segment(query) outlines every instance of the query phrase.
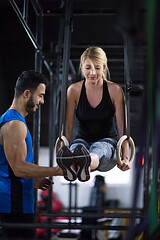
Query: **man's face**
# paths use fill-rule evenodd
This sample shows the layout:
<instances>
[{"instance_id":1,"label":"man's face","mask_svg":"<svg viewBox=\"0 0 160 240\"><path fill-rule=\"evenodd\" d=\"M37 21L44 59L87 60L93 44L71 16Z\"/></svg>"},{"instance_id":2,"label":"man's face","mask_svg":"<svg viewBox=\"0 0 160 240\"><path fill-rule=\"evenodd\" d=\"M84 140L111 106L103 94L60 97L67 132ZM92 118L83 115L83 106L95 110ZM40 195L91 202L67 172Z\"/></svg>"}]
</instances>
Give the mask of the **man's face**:
<instances>
[{"instance_id":1,"label":"man's face","mask_svg":"<svg viewBox=\"0 0 160 240\"><path fill-rule=\"evenodd\" d=\"M26 110L28 113L32 113L36 111L38 108L40 104L44 104L44 97L46 88L45 84L41 84L43 83L39 84L39 85L33 94L31 92L31 95L26 104Z\"/></svg>"}]
</instances>

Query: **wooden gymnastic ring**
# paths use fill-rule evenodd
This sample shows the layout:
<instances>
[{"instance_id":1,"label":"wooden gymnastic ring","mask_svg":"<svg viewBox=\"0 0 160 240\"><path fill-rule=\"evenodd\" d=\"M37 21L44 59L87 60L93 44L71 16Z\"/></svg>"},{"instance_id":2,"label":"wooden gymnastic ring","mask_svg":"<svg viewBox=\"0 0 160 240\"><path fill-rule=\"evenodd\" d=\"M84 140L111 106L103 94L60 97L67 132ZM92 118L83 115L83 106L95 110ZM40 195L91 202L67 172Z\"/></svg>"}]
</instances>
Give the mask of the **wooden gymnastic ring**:
<instances>
[{"instance_id":1,"label":"wooden gymnastic ring","mask_svg":"<svg viewBox=\"0 0 160 240\"><path fill-rule=\"evenodd\" d=\"M133 162L135 155L135 145L133 140L130 136L128 139L127 135L123 135L119 140L117 144L116 153L117 160L119 165L122 166L123 164L121 160L120 154L121 148L122 143L126 140L128 140L131 150L130 162L131 163Z\"/></svg>"},{"instance_id":2,"label":"wooden gymnastic ring","mask_svg":"<svg viewBox=\"0 0 160 240\"><path fill-rule=\"evenodd\" d=\"M55 153L56 155L58 151L60 146L60 143L63 142L65 146L66 145L68 147L69 147L69 143L67 139L63 134L60 138L58 137L55 144Z\"/></svg>"}]
</instances>

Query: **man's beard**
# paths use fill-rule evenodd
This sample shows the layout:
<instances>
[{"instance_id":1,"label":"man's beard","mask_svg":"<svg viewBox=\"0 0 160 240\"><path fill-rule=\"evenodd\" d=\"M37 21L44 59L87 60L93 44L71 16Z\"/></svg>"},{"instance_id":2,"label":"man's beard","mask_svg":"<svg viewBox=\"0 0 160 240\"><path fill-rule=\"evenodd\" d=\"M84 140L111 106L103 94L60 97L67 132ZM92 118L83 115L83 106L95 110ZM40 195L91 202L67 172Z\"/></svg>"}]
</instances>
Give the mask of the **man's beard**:
<instances>
[{"instance_id":1,"label":"man's beard","mask_svg":"<svg viewBox=\"0 0 160 240\"><path fill-rule=\"evenodd\" d=\"M32 95L31 95L26 105L26 110L28 113L32 113L36 111L34 110L35 104L34 104Z\"/></svg>"}]
</instances>

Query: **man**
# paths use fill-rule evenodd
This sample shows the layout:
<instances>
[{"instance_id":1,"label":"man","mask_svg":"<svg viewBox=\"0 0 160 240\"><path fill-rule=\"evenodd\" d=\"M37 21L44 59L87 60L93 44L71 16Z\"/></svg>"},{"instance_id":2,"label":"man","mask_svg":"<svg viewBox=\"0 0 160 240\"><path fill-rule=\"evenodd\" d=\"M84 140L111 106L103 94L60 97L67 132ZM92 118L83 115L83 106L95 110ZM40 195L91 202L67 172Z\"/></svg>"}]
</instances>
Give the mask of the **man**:
<instances>
[{"instance_id":1,"label":"man","mask_svg":"<svg viewBox=\"0 0 160 240\"><path fill-rule=\"evenodd\" d=\"M34 163L32 148L32 139L24 118L28 115L28 114L37 110L40 104L44 104L44 97L47 84L47 80L43 74L30 70L22 73L17 80L15 88L14 98L11 106L0 118L0 217L2 223L11 223L9 222L18 223L32 223L34 220L34 188L48 189L52 183L44 177L48 177L62 175L62 171L58 166L54 167L42 167L35 164ZM4 228L4 239L34 239L35 233L35 229L20 229Z\"/></svg>"}]
</instances>

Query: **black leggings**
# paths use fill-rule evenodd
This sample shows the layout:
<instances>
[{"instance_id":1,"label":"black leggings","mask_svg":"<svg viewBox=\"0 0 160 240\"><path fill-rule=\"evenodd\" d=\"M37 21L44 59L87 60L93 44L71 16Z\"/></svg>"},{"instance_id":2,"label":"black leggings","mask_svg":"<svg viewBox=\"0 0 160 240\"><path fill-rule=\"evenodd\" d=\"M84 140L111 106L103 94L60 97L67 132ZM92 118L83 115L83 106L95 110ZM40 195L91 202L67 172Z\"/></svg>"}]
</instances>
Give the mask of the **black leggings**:
<instances>
[{"instance_id":1,"label":"black leggings","mask_svg":"<svg viewBox=\"0 0 160 240\"><path fill-rule=\"evenodd\" d=\"M36 239L36 233L35 229L23 228L3 228L2 235L3 233L3 240L10 240L14 239L23 240L23 239L32 240ZM18 214L4 213L0 213L0 221L3 223L34 223L34 215L32 214Z\"/></svg>"}]
</instances>

